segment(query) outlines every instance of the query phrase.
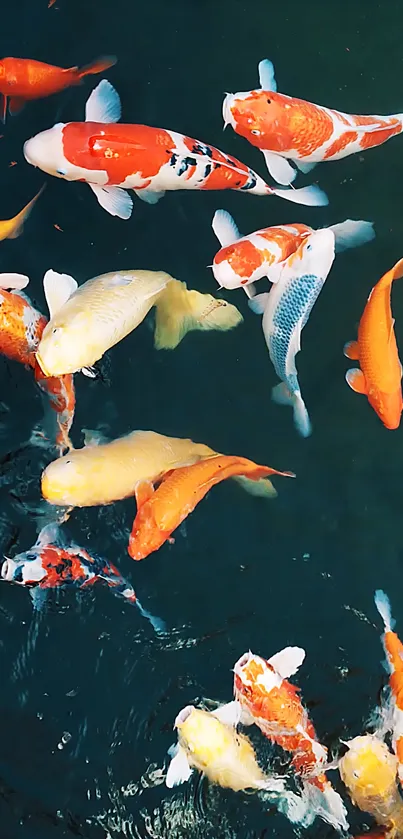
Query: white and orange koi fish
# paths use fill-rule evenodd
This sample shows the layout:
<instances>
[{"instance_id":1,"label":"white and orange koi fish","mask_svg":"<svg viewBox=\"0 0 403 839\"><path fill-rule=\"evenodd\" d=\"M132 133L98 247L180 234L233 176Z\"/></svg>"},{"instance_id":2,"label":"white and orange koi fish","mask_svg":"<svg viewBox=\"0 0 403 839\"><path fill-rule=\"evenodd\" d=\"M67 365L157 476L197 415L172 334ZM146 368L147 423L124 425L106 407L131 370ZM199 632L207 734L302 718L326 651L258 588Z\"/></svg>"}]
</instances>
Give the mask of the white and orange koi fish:
<instances>
[{"instance_id":1,"label":"white and orange koi fish","mask_svg":"<svg viewBox=\"0 0 403 839\"><path fill-rule=\"evenodd\" d=\"M47 173L69 181L84 181L91 187L100 205L112 215L128 220L132 212L132 199L126 190L133 190L138 197L153 205L169 190L215 190L234 189L262 196L276 195L297 203L319 206L329 203L327 197L316 185L297 190L279 190L268 185L257 173L235 158L205 143L173 131L137 124L118 124L121 114L120 96L105 78L93 91L86 104L86 122L60 123L26 141L23 150L27 161Z\"/></svg>"},{"instance_id":2,"label":"white and orange koi fish","mask_svg":"<svg viewBox=\"0 0 403 839\"><path fill-rule=\"evenodd\" d=\"M258 63L260 89L226 95L223 105L223 116L225 125L230 124L236 132L262 151L270 174L279 184L291 184L298 171L287 161L292 160L298 169L307 174L318 162L338 159L380 145L403 130L403 113L387 116L369 115L351 115L277 92L277 85L272 62L267 59Z\"/></svg>"}]
</instances>

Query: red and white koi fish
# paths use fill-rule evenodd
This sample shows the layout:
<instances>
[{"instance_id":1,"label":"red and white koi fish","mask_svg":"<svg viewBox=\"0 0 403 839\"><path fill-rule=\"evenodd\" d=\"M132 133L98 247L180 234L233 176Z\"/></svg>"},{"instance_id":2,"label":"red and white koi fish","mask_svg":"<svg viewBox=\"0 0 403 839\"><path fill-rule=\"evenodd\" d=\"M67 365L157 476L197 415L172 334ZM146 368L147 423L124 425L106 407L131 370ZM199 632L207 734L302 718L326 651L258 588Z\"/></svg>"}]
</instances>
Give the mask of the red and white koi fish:
<instances>
[{"instance_id":1,"label":"red and white koi fish","mask_svg":"<svg viewBox=\"0 0 403 839\"><path fill-rule=\"evenodd\" d=\"M318 815L337 829L348 829L346 811L340 796L333 788L324 771L327 760L327 749L319 742L313 725L299 697L299 689L288 681L289 677L295 674L304 661L305 651L298 647L287 647L267 660L249 651L238 660L234 668L234 687L235 701L220 709L220 719L228 723L248 725L255 723L266 737L293 755L292 765L296 773L302 777L304 792L310 801L311 821Z\"/></svg>"},{"instance_id":2,"label":"red and white koi fish","mask_svg":"<svg viewBox=\"0 0 403 839\"><path fill-rule=\"evenodd\" d=\"M299 189L281 190L268 186L258 174L237 159L205 143L175 132L143 125L117 124L121 116L121 105L119 95L110 83L104 78L93 91L86 104L85 122L60 124L38 134L24 143L24 153L27 161L47 173L69 181L84 181L91 187L100 205L112 215L128 220L132 212L132 200L126 190L133 190L138 197L154 205L168 190L215 190L234 189L258 195L276 195L297 203L318 206L328 204L327 196L316 186Z\"/></svg>"},{"instance_id":3,"label":"red and white koi fish","mask_svg":"<svg viewBox=\"0 0 403 839\"><path fill-rule=\"evenodd\" d=\"M392 720L392 746L398 760L398 776L403 787L403 645L396 633L392 631L395 623L391 614L390 601L384 591L378 589L375 593L375 605L383 620L384 628L383 643L390 675L389 680Z\"/></svg>"},{"instance_id":4,"label":"red and white koi fish","mask_svg":"<svg viewBox=\"0 0 403 839\"><path fill-rule=\"evenodd\" d=\"M232 216L225 210L216 210L212 223L212 228L222 247L215 255L212 266L213 274L220 287L231 289L243 287L248 296L252 297L253 289L247 289L251 284L265 277L273 283L278 281L287 259L296 252L304 239L313 232L313 228L306 225L297 223L264 228L243 236L239 231ZM335 234L335 252L362 245L372 240L375 236L372 222L348 220L341 223L330 226L330 230Z\"/></svg>"},{"instance_id":5,"label":"red and white koi fish","mask_svg":"<svg viewBox=\"0 0 403 839\"><path fill-rule=\"evenodd\" d=\"M225 125L230 124L236 132L262 151L270 174L279 184L291 184L298 171L287 161L292 160L300 171L307 173L319 162L338 159L380 145L403 130L403 113L387 116L369 115L351 115L293 97L278 93L273 64L267 59L260 62L258 66L260 89L226 95L223 105L223 116Z\"/></svg>"},{"instance_id":6,"label":"red and white koi fish","mask_svg":"<svg viewBox=\"0 0 403 839\"><path fill-rule=\"evenodd\" d=\"M24 106L26 101L45 97L59 92L73 85L80 84L84 77L103 72L113 66L117 60L115 56L102 56L87 66L80 68L76 66L68 68L63 68L32 59L8 57L0 60L0 115L4 124L6 120L7 104L9 100L9 111L11 115L18 113Z\"/></svg>"},{"instance_id":7,"label":"red and white koi fish","mask_svg":"<svg viewBox=\"0 0 403 839\"><path fill-rule=\"evenodd\" d=\"M62 454L71 447L69 435L74 416L75 406L75 394L73 376L69 374L57 377L46 377L37 362L35 354L40 342L47 320L32 304L28 297L21 291L29 282L29 278L18 274L2 274L0 278L0 353L11 359L23 364L33 370L38 387L49 399L52 420L56 419L56 430L52 429L50 433L55 436L55 443L59 453Z\"/></svg>"},{"instance_id":8,"label":"red and white koi fish","mask_svg":"<svg viewBox=\"0 0 403 839\"><path fill-rule=\"evenodd\" d=\"M165 632L165 625L160 619L153 616L143 608L137 598L133 588L124 578L112 563L95 555L91 555L84 549L72 543L67 543L57 524L53 523L43 527L33 547L13 558L6 558L0 569L0 576L3 580L25 586L29 589L34 608L38 610L43 606L48 590L73 586L77 588L86 588L100 581L104 582L117 594L138 607L142 615L150 621L157 632Z\"/></svg>"}]
</instances>

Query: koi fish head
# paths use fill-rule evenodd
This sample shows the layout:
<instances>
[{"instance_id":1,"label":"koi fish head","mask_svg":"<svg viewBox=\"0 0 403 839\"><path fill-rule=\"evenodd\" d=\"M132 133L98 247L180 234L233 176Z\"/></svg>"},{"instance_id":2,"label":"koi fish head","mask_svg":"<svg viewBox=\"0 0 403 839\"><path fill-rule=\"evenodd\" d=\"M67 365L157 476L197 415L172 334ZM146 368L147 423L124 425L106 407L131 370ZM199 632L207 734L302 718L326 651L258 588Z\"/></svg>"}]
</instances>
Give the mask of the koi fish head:
<instances>
[{"instance_id":1,"label":"koi fish head","mask_svg":"<svg viewBox=\"0 0 403 839\"><path fill-rule=\"evenodd\" d=\"M251 144L260 148L273 148L272 135L276 135L277 142L281 140L282 148L277 148L278 142L274 144L276 151L293 149L293 137L297 129L296 111L292 104L293 100L289 97L270 91L259 90L240 92L233 94L227 94L223 103L223 117L225 125L230 124L237 133L247 139Z\"/></svg>"},{"instance_id":2,"label":"koi fish head","mask_svg":"<svg viewBox=\"0 0 403 839\"><path fill-rule=\"evenodd\" d=\"M401 388L399 383L399 388L395 391L391 393L385 393L381 391L375 390L368 394L368 400L386 428L390 430L394 430L398 428L400 424L402 410L403 406Z\"/></svg>"},{"instance_id":3,"label":"koi fish head","mask_svg":"<svg viewBox=\"0 0 403 839\"><path fill-rule=\"evenodd\" d=\"M325 280L329 272L333 262L335 254L335 237L332 230L329 228L314 231L305 237L298 248L286 261L283 268L281 278L283 284L287 276L293 278L307 276L314 276L321 280Z\"/></svg>"},{"instance_id":4,"label":"koi fish head","mask_svg":"<svg viewBox=\"0 0 403 839\"><path fill-rule=\"evenodd\" d=\"M58 123L51 128L39 133L25 142L23 149L25 157L28 163L55 177L62 178L69 180L74 180L74 177L69 177L69 164L65 157L63 147L63 130L66 124Z\"/></svg>"},{"instance_id":5,"label":"koi fish head","mask_svg":"<svg viewBox=\"0 0 403 839\"><path fill-rule=\"evenodd\" d=\"M374 735L365 735L356 737L347 743L349 751L340 759L339 766L340 774L344 783L348 788L353 798L364 796L370 798L377 796L386 798L391 789L396 785L397 758L390 753L386 745Z\"/></svg>"},{"instance_id":6,"label":"koi fish head","mask_svg":"<svg viewBox=\"0 0 403 839\"><path fill-rule=\"evenodd\" d=\"M78 311L67 320L57 316L45 327L36 355L37 362L46 377L56 377L76 372L83 368L91 365L100 357L95 346L93 356L86 335L90 314L86 311Z\"/></svg>"},{"instance_id":7,"label":"koi fish head","mask_svg":"<svg viewBox=\"0 0 403 839\"><path fill-rule=\"evenodd\" d=\"M228 742L231 738L231 734L228 728L215 717L213 713L188 705L180 712L176 718L174 726L178 731L179 741L182 748L186 750L193 762L205 767L218 758L228 747Z\"/></svg>"},{"instance_id":8,"label":"koi fish head","mask_svg":"<svg viewBox=\"0 0 403 839\"><path fill-rule=\"evenodd\" d=\"M12 559L7 557L1 566L0 573L2 579L6 581L28 586L36 586L47 577L47 572L42 563L41 551L33 548L29 551L21 553Z\"/></svg>"},{"instance_id":9,"label":"koi fish head","mask_svg":"<svg viewBox=\"0 0 403 839\"><path fill-rule=\"evenodd\" d=\"M282 678L266 660L256 655L250 651L241 656L234 666L234 685L235 693L248 695L253 694L256 690L260 693L269 693L273 688L281 686Z\"/></svg>"},{"instance_id":10,"label":"koi fish head","mask_svg":"<svg viewBox=\"0 0 403 839\"><path fill-rule=\"evenodd\" d=\"M81 469L81 460L74 457L74 452L70 456L66 455L54 461L48 465L42 474L41 481L41 489L43 497L51 504L63 506L78 505L81 499L87 502L91 480L91 476L86 473L85 466Z\"/></svg>"},{"instance_id":11,"label":"koi fish head","mask_svg":"<svg viewBox=\"0 0 403 839\"><path fill-rule=\"evenodd\" d=\"M262 264L264 257L257 247L248 239L244 238L223 248L215 255L212 266L213 275L220 286L229 289L235 289L252 281L255 270L259 268Z\"/></svg>"},{"instance_id":12,"label":"koi fish head","mask_svg":"<svg viewBox=\"0 0 403 839\"><path fill-rule=\"evenodd\" d=\"M139 509L133 524L132 531L129 538L128 553L133 559L138 560L145 558L160 548L164 543L170 534L161 531L156 523L153 514L149 509L149 505L146 501Z\"/></svg>"}]
</instances>

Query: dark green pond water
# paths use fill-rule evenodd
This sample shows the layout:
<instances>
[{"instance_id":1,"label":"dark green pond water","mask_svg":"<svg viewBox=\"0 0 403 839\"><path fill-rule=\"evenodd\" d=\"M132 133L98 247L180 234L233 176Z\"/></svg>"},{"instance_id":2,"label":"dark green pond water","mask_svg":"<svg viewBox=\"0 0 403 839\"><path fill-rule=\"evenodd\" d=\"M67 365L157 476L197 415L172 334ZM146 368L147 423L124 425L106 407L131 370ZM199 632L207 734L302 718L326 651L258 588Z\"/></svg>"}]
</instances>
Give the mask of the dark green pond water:
<instances>
[{"instance_id":1,"label":"dark green pond water","mask_svg":"<svg viewBox=\"0 0 403 839\"><path fill-rule=\"evenodd\" d=\"M247 648L268 657L289 643L305 647L307 655L297 679L322 741L332 750L342 738L362 733L384 678L373 590L381 586L391 595L393 610L403 634L402 575L402 430L386 431L365 399L351 392L344 381L343 343L353 337L371 286L403 255L403 139L398 137L380 148L316 169L313 176L331 197L328 209L297 207L280 200L233 193L170 193L154 208L136 200L132 220L123 222L100 210L89 187L50 179L21 239L0 245L0 271L19 271L30 275L29 295L45 313L41 279L48 268L71 274L79 281L119 268L163 269L201 291L216 292L209 265L218 247L210 223L217 207L229 209L243 232L283 222L305 222L320 227L350 218L374 220L377 237L373 244L338 256L305 330L298 363L301 385L314 427L312 438L303 441L295 432L290 411L271 403L271 387L276 383L259 324L241 291L226 296L243 311L245 322L230 334L190 334L174 353L155 352L148 320L102 360L102 381L76 376L77 408L72 437L76 446L82 445L81 429L100 427L111 437L139 428L186 437L296 473L297 481L278 481L279 498L271 502L252 498L227 481L213 490L181 528L174 543L135 566L125 551L135 508L134 500L73 513L68 532L78 542L109 558L131 580L144 606L167 621L169 635L159 640L139 614L102 587L86 593L65 592L50 597L47 610L38 617L24 588L0 585L0 838L5 839L124 836L182 839L254 839L292 834L292 825L251 796L237 795L195 782L171 792L159 781L176 714L185 705L203 698L225 701L232 699L232 665ZM60 0L49 10L46 0L24 0L2 4L0 32L1 54L42 59L65 67L87 63L99 54L117 54L119 63L107 74L122 98L124 120L174 129L222 147L267 176L262 155L230 130L222 132L221 104L224 92L254 88L260 58L272 58L281 91L354 113L393 113L403 109L402 3L398 2L272 2L236 0ZM13 455L41 417L41 401L30 374L17 365L0 358L0 552L26 551L36 540L40 474L52 455L35 447ZM86 100L97 80L87 79L82 86L30 105L18 116L7 120L0 143L0 218L9 218L29 200L45 179L22 158L23 140L59 121L82 120ZM403 287L395 283L393 305L398 342L403 343ZM307 836L330 836L333 830L317 820ZM354 832L370 822L361 813L350 813ZM266 747L255 733L254 741L264 762ZM72 737L59 749L64 731Z\"/></svg>"}]
</instances>

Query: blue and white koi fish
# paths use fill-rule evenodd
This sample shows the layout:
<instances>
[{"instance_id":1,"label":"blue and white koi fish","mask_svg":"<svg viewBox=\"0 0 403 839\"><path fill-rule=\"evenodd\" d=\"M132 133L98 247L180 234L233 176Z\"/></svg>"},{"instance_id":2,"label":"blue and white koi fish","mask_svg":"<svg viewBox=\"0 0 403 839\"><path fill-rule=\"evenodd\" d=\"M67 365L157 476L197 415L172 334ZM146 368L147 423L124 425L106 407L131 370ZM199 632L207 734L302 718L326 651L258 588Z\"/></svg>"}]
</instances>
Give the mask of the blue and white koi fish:
<instances>
[{"instance_id":1,"label":"blue and white koi fish","mask_svg":"<svg viewBox=\"0 0 403 839\"><path fill-rule=\"evenodd\" d=\"M271 360L281 383L273 388L272 399L279 404L287 404L293 407L295 425L300 434L305 437L309 436L312 430L308 413L301 394L295 361L295 357L300 350L302 329L306 324L314 304L330 271L335 255L335 236L330 228L316 231L305 237L297 250L286 261L280 277L269 293L258 294L248 301L250 308L258 314L263 314L262 328Z\"/></svg>"}]
</instances>

